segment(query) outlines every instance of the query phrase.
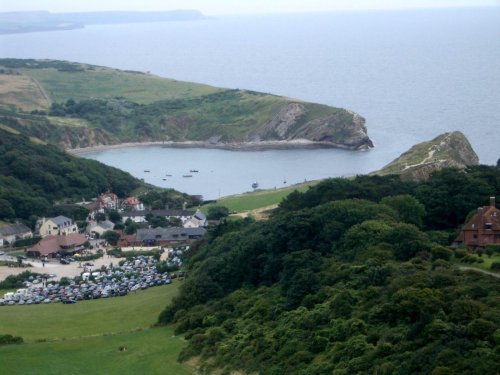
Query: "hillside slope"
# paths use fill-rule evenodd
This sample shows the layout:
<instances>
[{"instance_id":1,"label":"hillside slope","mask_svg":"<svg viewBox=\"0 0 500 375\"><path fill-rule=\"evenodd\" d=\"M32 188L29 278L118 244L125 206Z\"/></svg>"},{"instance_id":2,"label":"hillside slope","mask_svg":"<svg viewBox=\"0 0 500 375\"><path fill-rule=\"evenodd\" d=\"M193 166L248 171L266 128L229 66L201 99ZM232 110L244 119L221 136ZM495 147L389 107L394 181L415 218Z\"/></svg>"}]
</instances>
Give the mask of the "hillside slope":
<instances>
[{"instance_id":1,"label":"hillside slope","mask_svg":"<svg viewBox=\"0 0 500 375\"><path fill-rule=\"evenodd\" d=\"M380 170L374 173L379 175L398 174L404 179L416 181L426 180L432 172L445 168L464 168L467 166L478 165L479 159L468 140L463 133L456 131L449 133L444 133L429 141L417 144Z\"/></svg>"},{"instance_id":2,"label":"hillside slope","mask_svg":"<svg viewBox=\"0 0 500 375\"><path fill-rule=\"evenodd\" d=\"M419 183L401 181L398 176L359 176L353 179L332 179L323 181L304 192L290 194L266 222L255 222L251 220L227 221L208 233L202 244L194 247L186 266L189 276L180 289L180 293L158 318L160 323L174 323L176 333L185 335L188 345L179 356L180 360L198 364L200 372L205 374L332 375L390 374L394 375L499 374L500 312L498 280L490 276L458 269L451 263L455 252L447 246L457 227L465 220L467 213L488 201L488 194L499 195L500 168L476 166L465 170L445 169L432 175L428 181Z\"/></svg>"},{"instance_id":3,"label":"hillside slope","mask_svg":"<svg viewBox=\"0 0 500 375\"><path fill-rule=\"evenodd\" d=\"M37 139L30 139L0 123L0 220L8 220L16 218L29 219L31 215L40 216L50 214L54 201L79 201L83 198L90 199L105 191L111 191L122 197L127 196L132 190L145 185L140 181L129 174L120 170L95 161L72 156L52 145L45 144Z\"/></svg>"},{"instance_id":4,"label":"hillside slope","mask_svg":"<svg viewBox=\"0 0 500 375\"><path fill-rule=\"evenodd\" d=\"M86 147L94 145L132 142L169 141L174 142L197 141L209 146L218 147L239 143L258 146L266 142L302 140L302 146L339 147L349 149L365 149L374 147L366 132L365 119L351 111L252 91L220 89L204 85L175 81L140 72L123 71L84 64L47 60L0 59L0 115L16 129L27 135L41 135L37 128L43 127L46 139L68 148Z\"/></svg>"}]
</instances>

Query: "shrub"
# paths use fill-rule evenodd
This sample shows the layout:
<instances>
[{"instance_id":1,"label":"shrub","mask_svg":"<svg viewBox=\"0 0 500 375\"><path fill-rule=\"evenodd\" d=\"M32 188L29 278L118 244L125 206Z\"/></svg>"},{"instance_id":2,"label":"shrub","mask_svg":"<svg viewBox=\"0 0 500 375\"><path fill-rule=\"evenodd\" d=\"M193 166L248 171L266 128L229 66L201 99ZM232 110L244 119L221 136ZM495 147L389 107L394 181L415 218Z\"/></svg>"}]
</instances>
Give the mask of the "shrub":
<instances>
[{"instance_id":1,"label":"shrub","mask_svg":"<svg viewBox=\"0 0 500 375\"><path fill-rule=\"evenodd\" d=\"M500 271L500 262L493 262L490 267L490 269L496 271Z\"/></svg>"},{"instance_id":2,"label":"shrub","mask_svg":"<svg viewBox=\"0 0 500 375\"><path fill-rule=\"evenodd\" d=\"M449 260L453 254L453 251L446 247L440 245L436 245L431 248L431 252L433 259L438 259Z\"/></svg>"},{"instance_id":3,"label":"shrub","mask_svg":"<svg viewBox=\"0 0 500 375\"><path fill-rule=\"evenodd\" d=\"M102 257L103 255L102 250L100 253L92 254L81 256L78 258L76 258L80 261L90 261L98 259Z\"/></svg>"},{"instance_id":4,"label":"shrub","mask_svg":"<svg viewBox=\"0 0 500 375\"><path fill-rule=\"evenodd\" d=\"M112 248L114 249L107 250L107 254L111 256L118 257L122 257L122 250L118 248Z\"/></svg>"},{"instance_id":5,"label":"shrub","mask_svg":"<svg viewBox=\"0 0 500 375\"><path fill-rule=\"evenodd\" d=\"M34 245L38 243L41 239L41 237L31 237L33 238L22 239L15 241L14 246L17 247L25 247Z\"/></svg>"},{"instance_id":6,"label":"shrub","mask_svg":"<svg viewBox=\"0 0 500 375\"><path fill-rule=\"evenodd\" d=\"M468 254L466 249L461 248L457 248L454 252L457 259L461 259L465 257Z\"/></svg>"},{"instance_id":7,"label":"shrub","mask_svg":"<svg viewBox=\"0 0 500 375\"><path fill-rule=\"evenodd\" d=\"M7 277L4 281L0 282L0 289L14 289L19 288L23 286L23 282L29 280L30 276L36 277L40 274L29 272L31 271L25 271L17 275L11 275Z\"/></svg>"},{"instance_id":8,"label":"shrub","mask_svg":"<svg viewBox=\"0 0 500 375\"><path fill-rule=\"evenodd\" d=\"M0 346L14 344L19 344L23 343L23 338L18 336L13 336L9 334L4 334L6 335L0 335Z\"/></svg>"},{"instance_id":9,"label":"shrub","mask_svg":"<svg viewBox=\"0 0 500 375\"><path fill-rule=\"evenodd\" d=\"M486 245L485 246L485 251L487 254L492 253L490 254L496 253L500 254L500 244L488 244Z\"/></svg>"}]
</instances>

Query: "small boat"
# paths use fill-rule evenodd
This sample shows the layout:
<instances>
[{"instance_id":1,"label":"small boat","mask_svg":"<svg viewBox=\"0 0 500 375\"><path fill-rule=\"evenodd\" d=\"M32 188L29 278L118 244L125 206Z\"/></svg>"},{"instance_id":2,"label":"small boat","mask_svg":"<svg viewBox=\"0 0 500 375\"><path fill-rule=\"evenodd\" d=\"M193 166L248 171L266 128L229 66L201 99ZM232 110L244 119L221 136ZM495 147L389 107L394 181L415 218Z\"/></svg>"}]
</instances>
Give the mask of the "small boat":
<instances>
[{"instance_id":1,"label":"small boat","mask_svg":"<svg viewBox=\"0 0 500 375\"><path fill-rule=\"evenodd\" d=\"M252 188L256 189L256 187L257 189L259 185L258 182L254 182L252 185Z\"/></svg>"},{"instance_id":2,"label":"small boat","mask_svg":"<svg viewBox=\"0 0 500 375\"><path fill-rule=\"evenodd\" d=\"M161 180L165 181L168 179L164 178Z\"/></svg>"},{"instance_id":3,"label":"small boat","mask_svg":"<svg viewBox=\"0 0 500 375\"><path fill-rule=\"evenodd\" d=\"M200 171L196 170L193 169L189 171L192 173L197 173Z\"/></svg>"},{"instance_id":4,"label":"small boat","mask_svg":"<svg viewBox=\"0 0 500 375\"><path fill-rule=\"evenodd\" d=\"M183 175L182 177L186 178L193 177L192 175Z\"/></svg>"},{"instance_id":5,"label":"small boat","mask_svg":"<svg viewBox=\"0 0 500 375\"><path fill-rule=\"evenodd\" d=\"M145 173L150 173L150 170L144 170Z\"/></svg>"},{"instance_id":6,"label":"small boat","mask_svg":"<svg viewBox=\"0 0 500 375\"><path fill-rule=\"evenodd\" d=\"M170 174L166 174L167 177L172 177L172 175Z\"/></svg>"}]
</instances>

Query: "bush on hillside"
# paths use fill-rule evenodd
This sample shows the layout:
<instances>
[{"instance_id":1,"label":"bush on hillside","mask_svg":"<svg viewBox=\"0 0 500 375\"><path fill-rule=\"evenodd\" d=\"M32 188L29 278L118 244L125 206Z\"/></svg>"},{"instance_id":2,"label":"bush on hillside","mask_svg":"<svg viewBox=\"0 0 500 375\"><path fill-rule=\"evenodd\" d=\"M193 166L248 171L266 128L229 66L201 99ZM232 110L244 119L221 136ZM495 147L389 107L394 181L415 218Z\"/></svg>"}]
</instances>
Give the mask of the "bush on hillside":
<instances>
[{"instance_id":1,"label":"bush on hillside","mask_svg":"<svg viewBox=\"0 0 500 375\"><path fill-rule=\"evenodd\" d=\"M0 335L0 346L7 345L15 344L19 344L23 343L23 338L18 336L13 336L9 334Z\"/></svg>"}]
</instances>

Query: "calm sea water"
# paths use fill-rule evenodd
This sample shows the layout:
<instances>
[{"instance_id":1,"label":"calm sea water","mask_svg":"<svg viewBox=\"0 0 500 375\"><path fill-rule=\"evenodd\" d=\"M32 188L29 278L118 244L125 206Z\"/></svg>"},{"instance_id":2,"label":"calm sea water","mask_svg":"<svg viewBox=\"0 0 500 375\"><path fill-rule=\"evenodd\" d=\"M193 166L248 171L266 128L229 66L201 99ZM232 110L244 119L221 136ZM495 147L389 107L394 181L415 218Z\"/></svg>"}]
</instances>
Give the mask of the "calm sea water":
<instances>
[{"instance_id":1,"label":"calm sea water","mask_svg":"<svg viewBox=\"0 0 500 375\"><path fill-rule=\"evenodd\" d=\"M360 173L371 172L369 152L341 152L329 149L309 150L275 150L242 152L211 149L185 149L150 146L132 148L116 149L85 154L83 156L98 160L109 165L117 166L154 185L172 188L194 195L202 195L206 199L213 199L223 196L236 194L252 190L252 183L257 182L260 188L279 188L302 182L337 176L351 176L353 169ZM199 172L190 172L195 169ZM193 177L182 177L187 175Z\"/></svg>"},{"instance_id":2,"label":"calm sea water","mask_svg":"<svg viewBox=\"0 0 500 375\"><path fill-rule=\"evenodd\" d=\"M168 150L168 154L186 162L181 169L203 167L204 173L226 168L228 180L222 180L222 175L204 180L195 191L211 198L218 195L220 185L229 187L243 169L248 176L241 184L241 189L256 179L267 181L264 176L277 176L265 186L275 186L284 178L293 179L287 170L295 170L294 181L306 178L362 173L382 167L414 144L431 138L446 131L461 130L470 140L482 163L494 164L500 156L500 8L471 9L279 15L212 18L204 21L129 25L95 26L80 30L0 36L0 57L55 58L150 72L168 77L232 88L247 88L351 109L366 117L369 134L377 147L366 154L337 150L246 152L237 153L212 150ZM145 158L145 150L141 148L135 155L131 149L88 155L140 175L144 162L151 170L158 165L158 179L166 169L167 150L152 147ZM238 159L233 168L227 163L220 167L200 164L217 161L229 163ZM130 165L131 156L138 163L137 168ZM192 183L201 181L201 173ZM221 186L221 194L228 194Z\"/></svg>"}]
</instances>

